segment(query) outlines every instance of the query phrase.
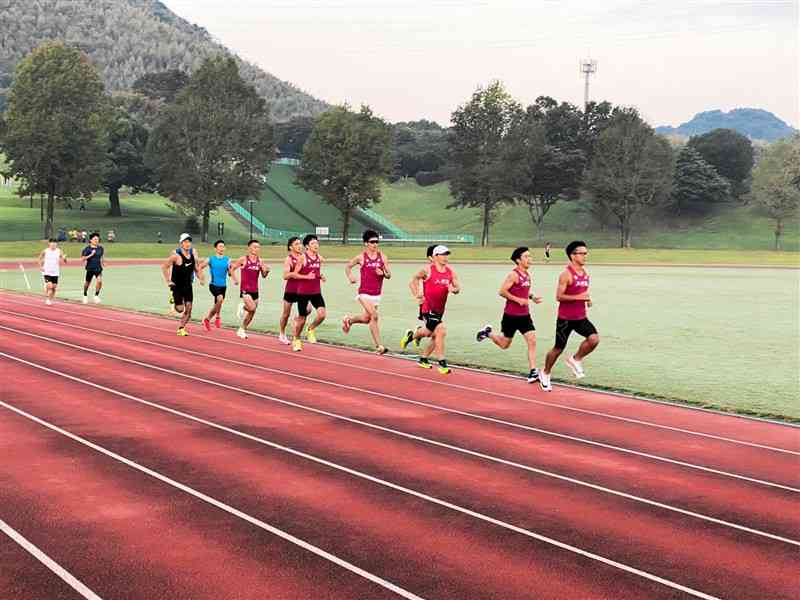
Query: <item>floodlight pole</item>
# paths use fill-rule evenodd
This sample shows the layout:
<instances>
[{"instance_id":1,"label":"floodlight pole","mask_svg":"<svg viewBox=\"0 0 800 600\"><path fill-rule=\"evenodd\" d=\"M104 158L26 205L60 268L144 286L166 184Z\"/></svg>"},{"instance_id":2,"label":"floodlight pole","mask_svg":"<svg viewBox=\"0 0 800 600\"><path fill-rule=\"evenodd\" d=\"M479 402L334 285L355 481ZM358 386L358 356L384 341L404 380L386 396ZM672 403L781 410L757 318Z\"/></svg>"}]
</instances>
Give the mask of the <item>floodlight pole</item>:
<instances>
[{"instance_id":1,"label":"floodlight pole","mask_svg":"<svg viewBox=\"0 0 800 600\"><path fill-rule=\"evenodd\" d=\"M249 239L253 239L253 202L254 202L252 198L250 198L249 201L249 206L250 228L250 234Z\"/></svg>"},{"instance_id":2,"label":"floodlight pole","mask_svg":"<svg viewBox=\"0 0 800 600\"><path fill-rule=\"evenodd\" d=\"M584 100L584 109L588 108L589 98L590 76L597 72L597 61L592 59L587 58L580 61L580 71L585 77Z\"/></svg>"}]
</instances>

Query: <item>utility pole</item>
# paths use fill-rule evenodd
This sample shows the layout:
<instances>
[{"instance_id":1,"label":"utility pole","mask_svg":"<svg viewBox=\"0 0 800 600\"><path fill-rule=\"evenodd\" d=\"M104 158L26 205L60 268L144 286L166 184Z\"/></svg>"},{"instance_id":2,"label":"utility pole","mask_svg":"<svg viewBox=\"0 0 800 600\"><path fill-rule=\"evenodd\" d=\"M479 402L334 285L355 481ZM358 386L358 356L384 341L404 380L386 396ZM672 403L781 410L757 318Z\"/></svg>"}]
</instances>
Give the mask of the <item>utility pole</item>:
<instances>
[{"instance_id":1,"label":"utility pole","mask_svg":"<svg viewBox=\"0 0 800 600\"><path fill-rule=\"evenodd\" d=\"M585 77L584 100L584 110L588 106L589 100L589 92L590 78L597 70L597 61L592 59L587 58L580 61L580 71Z\"/></svg>"}]
</instances>

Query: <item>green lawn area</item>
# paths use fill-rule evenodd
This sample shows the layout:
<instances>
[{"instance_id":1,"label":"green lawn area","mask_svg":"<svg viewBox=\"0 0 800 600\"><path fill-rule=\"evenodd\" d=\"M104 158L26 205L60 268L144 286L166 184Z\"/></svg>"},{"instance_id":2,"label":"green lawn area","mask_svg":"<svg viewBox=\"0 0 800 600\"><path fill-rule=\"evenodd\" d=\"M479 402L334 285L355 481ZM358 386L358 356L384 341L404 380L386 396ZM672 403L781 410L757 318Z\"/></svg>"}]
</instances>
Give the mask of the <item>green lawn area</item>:
<instances>
[{"instance_id":1,"label":"green lawn area","mask_svg":"<svg viewBox=\"0 0 800 600\"><path fill-rule=\"evenodd\" d=\"M601 333L601 346L588 360L586 385L687 402L696 405L800 421L798 397L798 347L800 271L795 269L703 268L696 267L602 266L595 264L591 266L594 306L589 314ZM463 264L456 266L464 283L464 294L451 298L446 317L449 326L448 357L452 362L522 373L526 366L524 348L518 339L506 353L488 343L478 344L474 341L475 330L487 322L498 325L502 306L496 292L507 266ZM166 291L156 266L111 267L106 271L105 303L132 309L165 313ZM331 318L320 330L321 340L367 347L370 341L366 328L356 327L348 337L340 331L339 322L344 313L356 310L353 288L346 283L341 264L331 264L325 269L329 279L324 288ZM415 324L416 308L405 286L416 265L396 264L392 281L387 282L381 313L385 342L395 351L402 331ZM560 264L535 267L533 288L547 299L534 309L540 342L540 362L553 339L555 304L552 300ZM275 332L279 312L280 280L270 276L261 294L265 299L254 322L257 329ZM82 280L80 269L65 269L61 297L78 299ZM25 284L18 270L0 271L0 287L22 290ZM206 289L196 286L196 318L210 306L210 296ZM235 301L229 302L224 310L226 324L234 325ZM553 374L557 380L570 380L566 368L560 363ZM191 328L192 335L204 335L197 324ZM571 349L579 342L572 339Z\"/></svg>"}]
</instances>

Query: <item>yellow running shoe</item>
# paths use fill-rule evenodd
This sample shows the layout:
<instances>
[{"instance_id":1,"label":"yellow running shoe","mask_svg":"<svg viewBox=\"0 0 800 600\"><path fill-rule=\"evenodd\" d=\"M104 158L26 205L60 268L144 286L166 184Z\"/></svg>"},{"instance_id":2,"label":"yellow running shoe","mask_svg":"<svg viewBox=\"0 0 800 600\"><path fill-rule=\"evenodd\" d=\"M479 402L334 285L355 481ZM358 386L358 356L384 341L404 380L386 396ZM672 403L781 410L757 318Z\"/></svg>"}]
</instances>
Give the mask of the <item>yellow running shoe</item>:
<instances>
[{"instance_id":1,"label":"yellow running shoe","mask_svg":"<svg viewBox=\"0 0 800 600\"><path fill-rule=\"evenodd\" d=\"M414 332L409 328L404 334L400 342L400 346L402 350L405 350L409 343L413 340Z\"/></svg>"},{"instance_id":2,"label":"yellow running shoe","mask_svg":"<svg viewBox=\"0 0 800 600\"><path fill-rule=\"evenodd\" d=\"M432 365L428 359L424 357L420 357L419 361L418 362L418 366L422 368L431 369Z\"/></svg>"},{"instance_id":3,"label":"yellow running shoe","mask_svg":"<svg viewBox=\"0 0 800 600\"><path fill-rule=\"evenodd\" d=\"M177 330L177 335L183 337L185 337L189 335L186 329L182 327Z\"/></svg>"},{"instance_id":4,"label":"yellow running shoe","mask_svg":"<svg viewBox=\"0 0 800 600\"><path fill-rule=\"evenodd\" d=\"M317 343L317 339L315 331L315 329L308 329L307 332L307 341L312 344Z\"/></svg>"},{"instance_id":5,"label":"yellow running shoe","mask_svg":"<svg viewBox=\"0 0 800 600\"><path fill-rule=\"evenodd\" d=\"M446 361L446 360L443 359L439 361L438 365L438 369L437 369L440 374L446 375L451 373L451 370Z\"/></svg>"},{"instance_id":6,"label":"yellow running shoe","mask_svg":"<svg viewBox=\"0 0 800 600\"><path fill-rule=\"evenodd\" d=\"M302 350L302 341L299 339L294 339L292 342L292 350L296 352L298 352Z\"/></svg>"}]
</instances>

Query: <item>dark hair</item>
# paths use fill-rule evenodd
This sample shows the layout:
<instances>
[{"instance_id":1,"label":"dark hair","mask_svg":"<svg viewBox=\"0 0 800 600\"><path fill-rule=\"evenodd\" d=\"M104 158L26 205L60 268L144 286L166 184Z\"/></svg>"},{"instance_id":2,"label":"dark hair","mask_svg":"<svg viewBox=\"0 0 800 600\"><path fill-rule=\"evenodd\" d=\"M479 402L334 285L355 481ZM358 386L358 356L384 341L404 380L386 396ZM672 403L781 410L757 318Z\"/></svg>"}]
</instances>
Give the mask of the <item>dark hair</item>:
<instances>
[{"instance_id":1,"label":"dark hair","mask_svg":"<svg viewBox=\"0 0 800 600\"><path fill-rule=\"evenodd\" d=\"M220 239L214 242L213 247L216 248L219 244L223 244L225 243L224 240Z\"/></svg>"},{"instance_id":2,"label":"dark hair","mask_svg":"<svg viewBox=\"0 0 800 600\"><path fill-rule=\"evenodd\" d=\"M57 243L58 240L55 238L49 238L48 244L49 243L55 243L53 242Z\"/></svg>"},{"instance_id":3,"label":"dark hair","mask_svg":"<svg viewBox=\"0 0 800 600\"><path fill-rule=\"evenodd\" d=\"M433 254L433 251L437 244L435 244L427 247L426 256L429 258L431 258Z\"/></svg>"},{"instance_id":4,"label":"dark hair","mask_svg":"<svg viewBox=\"0 0 800 600\"><path fill-rule=\"evenodd\" d=\"M89 240L90 240L96 237L99 239L101 237L99 232L94 232L89 235Z\"/></svg>"},{"instance_id":5,"label":"dark hair","mask_svg":"<svg viewBox=\"0 0 800 600\"><path fill-rule=\"evenodd\" d=\"M573 253L574 253L577 248L581 247L585 247L588 245L584 241L580 240L576 240L568 244L565 250L567 255L570 260Z\"/></svg>"},{"instance_id":6,"label":"dark hair","mask_svg":"<svg viewBox=\"0 0 800 600\"><path fill-rule=\"evenodd\" d=\"M303 239L303 245L307 247L311 240L317 240L319 239L317 235L313 234L307 234Z\"/></svg>"},{"instance_id":7,"label":"dark hair","mask_svg":"<svg viewBox=\"0 0 800 600\"><path fill-rule=\"evenodd\" d=\"M253 244L256 243L260 243L259 240L255 239L250 239L247 243L247 245L248 247Z\"/></svg>"},{"instance_id":8,"label":"dark hair","mask_svg":"<svg viewBox=\"0 0 800 600\"><path fill-rule=\"evenodd\" d=\"M300 239L298 236L291 236L287 241L287 251L291 249L292 244Z\"/></svg>"},{"instance_id":9,"label":"dark hair","mask_svg":"<svg viewBox=\"0 0 800 600\"><path fill-rule=\"evenodd\" d=\"M529 251L529 247L522 246L516 248L512 253L510 258L512 262L517 263L525 252Z\"/></svg>"},{"instance_id":10,"label":"dark hair","mask_svg":"<svg viewBox=\"0 0 800 600\"><path fill-rule=\"evenodd\" d=\"M367 243L370 239L375 238L379 238L379 234L376 231L369 229L365 231L364 230L362 237L363 242Z\"/></svg>"}]
</instances>

